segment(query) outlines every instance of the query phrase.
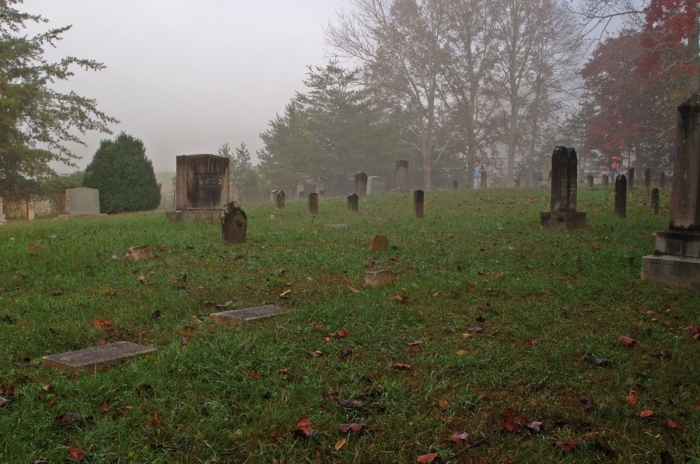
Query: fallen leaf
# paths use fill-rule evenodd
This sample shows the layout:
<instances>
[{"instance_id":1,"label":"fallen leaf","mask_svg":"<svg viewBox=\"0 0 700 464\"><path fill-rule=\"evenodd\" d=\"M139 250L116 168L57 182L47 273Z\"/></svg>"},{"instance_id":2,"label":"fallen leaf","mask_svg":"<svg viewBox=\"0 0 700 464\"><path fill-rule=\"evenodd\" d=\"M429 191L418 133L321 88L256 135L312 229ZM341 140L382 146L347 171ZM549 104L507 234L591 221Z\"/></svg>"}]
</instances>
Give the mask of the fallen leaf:
<instances>
[{"instance_id":1,"label":"fallen leaf","mask_svg":"<svg viewBox=\"0 0 700 464\"><path fill-rule=\"evenodd\" d=\"M407 303L409 297L398 294L396 294L391 297L392 300L396 300L401 303Z\"/></svg>"},{"instance_id":2,"label":"fallen leaf","mask_svg":"<svg viewBox=\"0 0 700 464\"><path fill-rule=\"evenodd\" d=\"M331 335L331 337L338 338L344 338L348 336L350 332L347 330L341 330L336 333Z\"/></svg>"},{"instance_id":3,"label":"fallen leaf","mask_svg":"<svg viewBox=\"0 0 700 464\"><path fill-rule=\"evenodd\" d=\"M474 292L475 290L475 285L473 284L467 284L466 287L467 291L470 293Z\"/></svg>"},{"instance_id":4,"label":"fallen leaf","mask_svg":"<svg viewBox=\"0 0 700 464\"><path fill-rule=\"evenodd\" d=\"M157 412L156 414L148 419L147 424L148 426L156 428L160 428L162 424L162 418L158 416Z\"/></svg>"},{"instance_id":5,"label":"fallen leaf","mask_svg":"<svg viewBox=\"0 0 700 464\"><path fill-rule=\"evenodd\" d=\"M394 363L392 366L393 368L403 370L409 370L411 369L411 365L402 363Z\"/></svg>"},{"instance_id":6,"label":"fallen leaf","mask_svg":"<svg viewBox=\"0 0 700 464\"><path fill-rule=\"evenodd\" d=\"M451 438L451 441L455 443L460 441L464 441L467 440L468 436L469 436L468 433L464 432L455 432Z\"/></svg>"},{"instance_id":7,"label":"fallen leaf","mask_svg":"<svg viewBox=\"0 0 700 464\"><path fill-rule=\"evenodd\" d=\"M559 441L555 443L556 446L560 448L564 451L573 451L579 444L579 442L571 442Z\"/></svg>"},{"instance_id":8,"label":"fallen leaf","mask_svg":"<svg viewBox=\"0 0 700 464\"><path fill-rule=\"evenodd\" d=\"M93 322L93 326L98 329L102 329L102 328L107 326L111 326L111 320L107 319L105 320L97 319Z\"/></svg>"},{"instance_id":9,"label":"fallen leaf","mask_svg":"<svg viewBox=\"0 0 700 464\"><path fill-rule=\"evenodd\" d=\"M587 397L581 395L580 399L580 403L583 409L585 410L589 410L593 408L594 404L593 400Z\"/></svg>"},{"instance_id":10,"label":"fallen leaf","mask_svg":"<svg viewBox=\"0 0 700 464\"><path fill-rule=\"evenodd\" d=\"M288 368L283 368L279 370L279 373L285 375L290 373L290 369Z\"/></svg>"},{"instance_id":11,"label":"fallen leaf","mask_svg":"<svg viewBox=\"0 0 700 464\"><path fill-rule=\"evenodd\" d=\"M107 343L104 339L100 339L95 342L95 344L98 346L103 346L107 345Z\"/></svg>"},{"instance_id":12,"label":"fallen leaf","mask_svg":"<svg viewBox=\"0 0 700 464\"><path fill-rule=\"evenodd\" d=\"M439 453L432 453L428 454L422 455L418 457L416 462L421 463L429 463L434 461L439 455Z\"/></svg>"},{"instance_id":13,"label":"fallen leaf","mask_svg":"<svg viewBox=\"0 0 700 464\"><path fill-rule=\"evenodd\" d=\"M72 423L80 422L84 419L83 418L82 416L76 413L65 413L58 417L58 420L59 426L65 426Z\"/></svg>"},{"instance_id":14,"label":"fallen leaf","mask_svg":"<svg viewBox=\"0 0 700 464\"><path fill-rule=\"evenodd\" d=\"M282 298L288 298L290 293L291 293L291 289L283 292L279 295Z\"/></svg>"},{"instance_id":15,"label":"fallen leaf","mask_svg":"<svg viewBox=\"0 0 700 464\"><path fill-rule=\"evenodd\" d=\"M424 340L422 339L418 339L414 341L408 343L409 346L413 346L420 345L424 343Z\"/></svg>"},{"instance_id":16,"label":"fallen leaf","mask_svg":"<svg viewBox=\"0 0 700 464\"><path fill-rule=\"evenodd\" d=\"M619 339L619 341L623 342L626 347L631 347L635 344L635 340L629 337L625 336L620 336Z\"/></svg>"},{"instance_id":17,"label":"fallen leaf","mask_svg":"<svg viewBox=\"0 0 700 464\"><path fill-rule=\"evenodd\" d=\"M632 390L626 398L627 403L632 406L637 404L638 402L638 398L636 392L637 391Z\"/></svg>"},{"instance_id":18,"label":"fallen leaf","mask_svg":"<svg viewBox=\"0 0 700 464\"><path fill-rule=\"evenodd\" d=\"M501 273L498 273L497 276L497 278L501 279L505 279L505 275Z\"/></svg>"},{"instance_id":19,"label":"fallen leaf","mask_svg":"<svg viewBox=\"0 0 700 464\"><path fill-rule=\"evenodd\" d=\"M361 293L361 291L351 286L348 286L348 288L351 292L356 293Z\"/></svg>"},{"instance_id":20,"label":"fallen leaf","mask_svg":"<svg viewBox=\"0 0 700 464\"><path fill-rule=\"evenodd\" d=\"M313 357L319 357L323 356L323 353L319 350L315 350L317 351L309 351L309 354Z\"/></svg>"},{"instance_id":21,"label":"fallen leaf","mask_svg":"<svg viewBox=\"0 0 700 464\"><path fill-rule=\"evenodd\" d=\"M541 431L541 427L543 423L538 421L534 421L526 425L527 427L536 432L540 432Z\"/></svg>"},{"instance_id":22,"label":"fallen leaf","mask_svg":"<svg viewBox=\"0 0 700 464\"><path fill-rule=\"evenodd\" d=\"M476 321L481 323L486 321L486 320L483 316L479 315L475 318Z\"/></svg>"},{"instance_id":23,"label":"fallen leaf","mask_svg":"<svg viewBox=\"0 0 700 464\"><path fill-rule=\"evenodd\" d=\"M99 412L104 413L106 413L110 411L110 406L106 403L108 402L104 402L102 406L99 408Z\"/></svg>"},{"instance_id":24,"label":"fallen leaf","mask_svg":"<svg viewBox=\"0 0 700 464\"><path fill-rule=\"evenodd\" d=\"M475 333L479 333L483 332L483 328L481 327L471 327L467 330L470 332Z\"/></svg>"},{"instance_id":25,"label":"fallen leaf","mask_svg":"<svg viewBox=\"0 0 700 464\"><path fill-rule=\"evenodd\" d=\"M642 418L646 418L650 417L654 415L654 412L650 410L648 410L638 411L637 415Z\"/></svg>"},{"instance_id":26,"label":"fallen leaf","mask_svg":"<svg viewBox=\"0 0 700 464\"><path fill-rule=\"evenodd\" d=\"M668 427L672 428L673 429L678 429L679 427L673 420L669 420L667 423Z\"/></svg>"},{"instance_id":27,"label":"fallen leaf","mask_svg":"<svg viewBox=\"0 0 700 464\"><path fill-rule=\"evenodd\" d=\"M577 357L579 362L582 362L588 359L588 356L585 354L579 352L578 354L577 352Z\"/></svg>"},{"instance_id":28,"label":"fallen leaf","mask_svg":"<svg viewBox=\"0 0 700 464\"><path fill-rule=\"evenodd\" d=\"M304 436L309 437L313 437L317 435L318 431L315 426L307 417L303 417L296 422L296 427Z\"/></svg>"},{"instance_id":29,"label":"fallen leaf","mask_svg":"<svg viewBox=\"0 0 700 464\"><path fill-rule=\"evenodd\" d=\"M71 446L69 450L69 453L70 457L80 462L84 459L86 455L85 451L75 446Z\"/></svg>"},{"instance_id":30,"label":"fallen leaf","mask_svg":"<svg viewBox=\"0 0 700 464\"><path fill-rule=\"evenodd\" d=\"M462 349L461 349L456 352L456 353L458 356L462 356L468 353L466 352L468 351L466 351Z\"/></svg>"},{"instance_id":31,"label":"fallen leaf","mask_svg":"<svg viewBox=\"0 0 700 464\"><path fill-rule=\"evenodd\" d=\"M448 401L444 399L440 399L438 403L440 407L440 408L445 409L448 405Z\"/></svg>"},{"instance_id":32,"label":"fallen leaf","mask_svg":"<svg viewBox=\"0 0 700 464\"><path fill-rule=\"evenodd\" d=\"M478 309L482 311L489 311L493 308L492 307L489 302L485 305L479 306L479 308Z\"/></svg>"},{"instance_id":33,"label":"fallen leaf","mask_svg":"<svg viewBox=\"0 0 700 464\"><path fill-rule=\"evenodd\" d=\"M145 283L146 279L144 276L138 276L137 279L138 280L143 283L144 281Z\"/></svg>"},{"instance_id":34,"label":"fallen leaf","mask_svg":"<svg viewBox=\"0 0 700 464\"><path fill-rule=\"evenodd\" d=\"M168 251L169 249L169 247L162 245L160 246L158 246L158 250L161 251Z\"/></svg>"},{"instance_id":35,"label":"fallen leaf","mask_svg":"<svg viewBox=\"0 0 700 464\"><path fill-rule=\"evenodd\" d=\"M342 440L338 440L335 445L335 449L339 451L347 442L347 440L345 439L340 439Z\"/></svg>"},{"instance_id":36,"label":"fallen leaf","mask_svg":"<svg viewBox=\"0 0 700 464\"><path fill-rule=\"evenodd\" d=\"M538 340L533 338L529 338L528 341L532 346L533 344L533 346L538 344Z\"/></svg>"},{"instance_id":37,"label":"fallen leaf","mask_svg":"<svg viewBox=\"0 0 700 464\"><path fill-rule=\"evenodd\" d=\"M604 358L596 358L594 361L594 363L600 366L608 365L610 362L610 361Z\"/></svg>"},{"instance_id":38,"label":"fallen leaf","mask_svg":"<svg viewBox=\"0 0 700 464\"><path fill-rule=\"evenodd\" d=\"M351 430L355 433L359 433L365 426L365 424L355 423L349 423L347 424L341 424L340 423L339 428L341 432L346 433Z\"/></svg>"},{"instance_id":39,"label":"fallen leaf","mask_svg":"<svg viewBox=\"0 0 700 464\"><path fill-rule=\"evenodd\" d=\"M184 347L188 345L189 344L189 340L188 337L183 336L181 340L182 346Z\"/></svg>"},{"instance_id":40,"label":"fallen leaf","mask_svg":"<svg viewBox=\"0 0 700 464\"><path fill-rule=\"evenodd\" d=\"M258 380L260 378L260 374L259 372L254 370L254 371L251 372L250 377L255 380Z\"/></svg>"},{"instance_id":41,"label":"fallen leaf","mask_svg":"<svg viewBox=\"0 0 700 464\"><path fill-rule=\"evenodd\" d=\"M52 391L53 385L51 384L46 384L48 385L44 385L42 388L44 391L49 392L51 389Z\"/></svg>"}]
</instances>

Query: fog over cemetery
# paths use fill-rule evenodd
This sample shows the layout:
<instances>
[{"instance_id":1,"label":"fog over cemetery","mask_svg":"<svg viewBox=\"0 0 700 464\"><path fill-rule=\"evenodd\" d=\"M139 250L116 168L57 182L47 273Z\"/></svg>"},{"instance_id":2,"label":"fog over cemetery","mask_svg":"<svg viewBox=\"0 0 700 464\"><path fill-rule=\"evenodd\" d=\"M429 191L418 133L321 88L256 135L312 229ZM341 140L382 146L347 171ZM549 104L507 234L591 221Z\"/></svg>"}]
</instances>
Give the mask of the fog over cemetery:
<instances>
[{"instance_id":1,"label":"fog over cemetery","mask_svg":"<svg viewBox=\"0 0 700 464\"><path fill-rule=\"evenodd\" d=\"M73 79L99 81L106 69L99 56L53 58L73 29L47 21L29 0L0 0L0 315L0 462L218 462L317 463L474 462L695 462L700 460L700 49L699 1L507 0L351 0L323 25L326 62L308 65L302 84L254 140L201 140L203 148L164 156L150 129L105 111L100 100L69 89ZM213 1L202 15L223 15L229 8Z\"/></svg>"}]
</instances>

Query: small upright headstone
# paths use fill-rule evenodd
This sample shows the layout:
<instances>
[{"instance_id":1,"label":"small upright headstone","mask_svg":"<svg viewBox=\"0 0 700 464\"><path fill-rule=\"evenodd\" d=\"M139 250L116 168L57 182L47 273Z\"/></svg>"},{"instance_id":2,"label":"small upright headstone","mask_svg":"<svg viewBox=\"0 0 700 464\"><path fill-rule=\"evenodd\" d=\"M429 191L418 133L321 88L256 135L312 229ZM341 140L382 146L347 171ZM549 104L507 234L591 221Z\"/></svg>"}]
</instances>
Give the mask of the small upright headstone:
<instances>
[{"instance_id":1,"label":"small upright headstone","mask_svg":"<svg viewBox=\"0 0 700 464\"><path fill-rule=\"evenodd\" d=\"M414 214L416 218L423 218L424 204L424 190L414 190Z\"/></svg>"},{"instance_id":2,"label":"small upright headstone","mask_svg":"<svg viewBox=\"0 0 700 464\"><path fill-rule=\"evenodd\" d=\"M365 172L360 172L355 175L355 194L359 197L363 197L367 195L367 187L368 177Z\"/></svg>"},{"instance_id":3,"label":"small upright headstone","mask_svg":"<svg viewBox=\"0 0 700 464\"><path fill-rule=\"evenodd\" d=\"M76 374L82 371L94 372L104 369L110 365L122 362L139 355L150 353L155 351L153 348L137 345L133 343L124 341L120 341L115 343L42 357L42 365L46 367L62 370L68 370Z\"/></svg>"},{"instance_id":4,"label":"small upright headstone","mask_svg":"<svg viewBox=\"0 0 700 464\"><path fill-rule=\"evenodd\" d=\"M617 175L615 183L615 217L622 218L626 218L626 203L627 185L627 181L626 176L622 175Z\"/></svg>"},{"instance_id":5,"label":"small upright headstone","mask_svg":"<svg viewBox=\"0 0 700 464\"><path fill-rule=\"evenodd\" d=\"M633 168L629 168L628 173L627 181L629 189L632 190L634 185L635 168L631 167Z\"/></svg>"},{"instance_id":6,"label":"small upright headstone","mask_svg":"<svg viewBox=\"0 0 700 464\"><path fill-rule=\"evenodd\" d=\"M644 172L644 183L646 188L650 188L651 184L651 170L650 168L646 168Z\"/></svg>"},{"instance_id":7,"label":"small upright headstone","mask_svg":"<svg viewBox=\"0 0 700 464\"><path fill-rule=\"evenodd\" d=\"M0 199L0 225L3 225L7 223L4 212L3 198L1 196Z\"/></svg>"},{"instance_id":8,"label":"small upright headstone","mask_svg":"<svg viewBox=\"0 0 700 464\"><path fill-rule=\"evenodd\" d=\"M609 179L608 175L602 175L602 185L604 186L608 186L609 184Z\"/></svg>"},{"instance_id":9,"label":"small upright headstone","mask_svg":"<svg viewBox=\"0 0 700 464\"><path fill-rule=\"evenodd\" d=\"M276 208L284 208L285 206L285 193L282 189L277 193L276 198Z\"/></svg>"},{"instance_id":10,"label":"small upright headstone","mask_svg":"<svg viewBox=\"0 0 700 464\"><path fill-rule=\"evenodd\" d=\"M372 252L387 251L389 247L388 242L388 237L381 235L374 235L371 240L369 247L369 251Z\"/></svg>"},{"instance_id":11,"label":"small upright headstone","mask_svg":"<svg viewBox=\"0 0 700 464\"><path fill-rule=\"evenodd\" d=\"M352 194L347 196L348 204L348 211L351 212L358 212L359 210L359 202L358 195L356 194Z\"/></svg>"},{"instance_id":12,"label":"small upright headstone","mask_svg":"<svg viewBox=\"0 0 700 464\"><path fill-rule=\"evenodd\" d=\"M594 176L592 175L588 175L587 178L588 187L593 187L594 183Z\"/></svg>"},{"instance_id":13,"label":"small upright headstone","mask_svg":"<svg viewBox=\"0 0 700 464\"><path fill-rule=\"evenodd\" d=\"M304 194L304 185L303 181L299 180L298 180L296 188L296 199L298 200L303 198Z\"/></svg>"},{"instance_id":14,"label":"small upright headstone","mask_svg":"<svg viewBox=\"0 0 700 464\"><path fill-rule=\"evenodd\" d=\"M216 325L227 325L267 318L290 311L292 310L274 305L265 305L267 306L254 307L209 314Z\"/></svg>"},{"instance_id":15,"label":"small upright headstone","mask_svg":"<svg viewBox=\"0 0 700 464\"><path fill-rule=\"evenodd\" d=\"M457 190L458 188L458 181L456 180L455 179L452 183L452 188L453 190Z\"/></svg>"},{"instance_id":16,"label":"small upright headstone","mask_svg":"<svg viewBox=\"0 0 700 464\"><path fill-rule=\"evenodd\" d=\"M222 234L222 245L245 243L246 239L247 225L247 217L244 211L237 206L234 201L225 205L221 218Z\"/></svg>"},{"instance_id":17,"label":"small upright headstone","mask_svg":"<svg viewBox=\"0 0 700 464\"><path fill-rule=\"evenodd\" d=\"M270 191L270 202L272 203L276 203L277 199L277 195L279 192L280 191L275 189Z\"/></svg>"},{"instance_id":18,"label":"small upright headstone","mask_svg":"<svg viewBox=\"0 0 700 464\"><path fill-rule=\"evenodd\" d=\"M374 287L379 287L392 284L392 275L391 271L387 270L381 270L377 271L367 271L365 274L365 284Z\"/></svg>"},{"instance_id":19,"label":"small upright headstone","mask_svg":"<svg viewBox=\"0 0 700 464\"><path fill-rule=\"evenodd\" d=\"M130 247L127 251L126 257L134 261L152 259L152 247L149 245L144 245L140 246Z\"/></svg>"},{"instance_id":20,"label":"small upright headstone","mask_svg":"<svg viewBox=\"0 0 700 464\"><path fill-rule=\"evenodd\" d=\"M408 189L408 170L409 162L405 160L396 161L395 170L395 187L397 193L406 192Z\"/></svg>"},{"instance_id":21,"label":"small upright headstone","mask_svg":"<svg viewBox=\"0 0 700 464\"><path fill-rule=\"evenodd\" d=\"M487 177L488 173L484 171L481 174L480 188L483 189L487 188Z\"/></svg>"},{"instance_id":22,"label":"small upright headstone","mask_svg":"<svg viewBox=\"0 0 700 464\"><path fill-rule=\"evenodd\" d=\"M655 187L652 191L651 204L652 214L657 215L658 215L659 205L659 189Z\"/></svg>"},{"instance_id":23,"label":"small upright headstone","mask_svg":"<svg viewBox=\"0 0 700 464\"><path fill-rule=\"evenodd\" d=\"M314 215L318 214L318 193L310 193L308 196L308 213L312 215Z\"/></svg>"},{"instance_id":24,"label":"small upright headstone","mask_svg":"<svg viewBox=\"0 0 700 464\"><path fill-rule=\"evenodd\" d=\"M660 188L665 188L666 178L665 172L662 171L660 174L659 185Z\"/></svg>"},{"instance_id":25,"label":"small upright headstone","mask_svg":"<svg viewBox=\"0 0 700 464\"><path fill-rule=\"evenodd\" d=\"M386 193L386 178L379 176L369 176L368 179L368 186L367 191L368 195L382 194Z\"/></svg>"},{"instance_id":26,"label":"small upright headstone","mask_svg":"<svg viewBox=\"0 0 700 464\"><path fill-rule=\"evenodd\" d=\"M577 200L577 168L578 164L576 152L572 147L568 149L564 146L556 146L551 157L551 192L550 211L540 213L540 227L544 229L549 228L571 229L586 227L586 212L576 212Z\"/></svg>"}]
</instances>

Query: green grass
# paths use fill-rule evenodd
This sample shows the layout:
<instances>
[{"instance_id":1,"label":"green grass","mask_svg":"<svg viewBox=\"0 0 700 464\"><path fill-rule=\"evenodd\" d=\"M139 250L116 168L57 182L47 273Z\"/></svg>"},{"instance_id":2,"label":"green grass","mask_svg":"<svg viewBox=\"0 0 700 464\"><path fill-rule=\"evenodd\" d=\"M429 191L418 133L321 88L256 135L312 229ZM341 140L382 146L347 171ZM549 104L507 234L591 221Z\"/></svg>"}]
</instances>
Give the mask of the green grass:
<instances>
[{"instance_id":1,"label":"green grass","mask_svg":"<svg viewBox=\"0 0 700 464\"><path fill-rule=\"evenodd\" d=\"M388 195L360 199L360 214L349 214L343 198L321 199L318 217L308 217L304 202L291 202L281 211L267 205L248 210L248 243L222 247L218 225L166 223L164 214L135 214L69 221L43 220L0 227L0 319L0 354L0 384L10 402L0 408L0 462L69 461L71 445L85 450L91 462L339 462L415 462L417 456L438 451L444 459L492 432L490 439L451 462L657 462L665 450L678 462L698 462L700 455L700 343L682 328L700 325L699 294L640 281L641 257L654 251L654 232L667 227L669 192L662 192L661 215L649 215L650 191L637 187L628 197L628 219L614 219L611 188L579 189L579 210L588 212L588 228L576 231L539 230L539 212L548 209L547 191L539 189L426 192L425 219L414 219L410 195ZM73 375L36 366L44 355L93 346L100 340L126 340L155 347L158 352L102 372ZM229 300L229 309L275 303L295 309L287 315L236 327L215 327L207 315ZM510 409L523 418L544 423L541 432L503 432L501 414ZM393 271L393 286L363 289L365 271L387 268ZM151 243L156 257L135 263L124 258L127 247ZM310 439L295 433L295 422L306 415L318 427L318 435ZM388 235L391 249L380 254L366 251L373 234ZM339 432L338 425L351 422L367 424L360 434ZM79 413L85 420L60 427L57 418L65 413ZM337 398L363 401L361 409L341 406ZM636 339L636 346L627 349L617 340L622 334ZM580 442L575 451L562 451L556 441ZM470 433L467 442L451 444L454 432ZM324 340L325 335L349 329L348 338ZM92 327L95 319L111 319L109 330ZM630 407L624 397L635 389L640 403ZM31 241L47 248L34 255L27 253ZM655 411L649 420L636 416L642 409ZM393 363L410 363L411 370L395 370ZM584 410L580 397L591 398L594 406ZM397 294L409 297L405 304L391 298ZM592 361L597 357L609 360L601 367ZM341 438L348 441L339 451L334 447ZM476 325L484 330L464 337ZM669 418L678 424L676 431L667 425ZM424 345L407 346L420 337ZM290 288L289 299L278 296ZM324 356L310 357L318 349Z\"/></svg>"}]
</instances>

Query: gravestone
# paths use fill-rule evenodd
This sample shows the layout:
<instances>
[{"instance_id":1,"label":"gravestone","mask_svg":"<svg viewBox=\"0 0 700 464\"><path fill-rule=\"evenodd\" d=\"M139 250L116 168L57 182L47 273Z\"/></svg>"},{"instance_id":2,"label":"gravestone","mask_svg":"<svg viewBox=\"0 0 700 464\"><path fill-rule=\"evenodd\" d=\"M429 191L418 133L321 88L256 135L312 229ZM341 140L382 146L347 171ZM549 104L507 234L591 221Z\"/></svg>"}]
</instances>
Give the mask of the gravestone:
<instances>
[{"instance_id":1,"label":"gravestone","mask_svg":"<svg viewBox=\"0 0 700 464\"><path fill-rule=\"evenodd\" d=\"M592 188L594 184L594 176L588 174L587 179L588 186Z\"/></svg>"},{"instance_id":2,"label":"gravestone","mask_svg":"<svg viewBox=\"0 0 700 464\"><path fill-rule=\"evenodd\" d=\"M368 178L367 174L363 172L358 172L360 173L355 174L355 191L354 193L360 197L363 197L367 195L367 190Z\"/></svg>"},{"instance_id":3,"label":"gravestone","mask_svg":"<svg viewBox=\"0 0 700 464\"><path fill-rule=\"evenodd\" d=\"M382 194L386 193L386 178L379 176L369 176L368 179L368 187L367 191L368 195Z\"/></svg>"},{"instance_id":4,"label":"gravestone","mask_svg":"<svg viewBox=\"0 0 700 464\"><path fill-rule=\"evenodd\" d=\"M634 185L635 168L630 168L629 167L627 180L629 189L632 190Z\"/></svg>"},{"instance_id":5,"label":"gravestone","mask_svg":"<svg viewBox=\"0 0 700 464\"><path fill-rule=\"evenodd\" d=\"M480 188L483 189L487 188L487 182L488 174L487 172L483 172L481 173L480 182Z\"/></svg>"},{"instance_id":6,"label":"gravestone","mask_svg":"<svg viewBox=\"0 0 700 464\"><path fill-rule=\"evenodd\" d=\"M246 239L247 225L247 217L244 211L237 206L235 202L232 202L225 205L220 221L221 221L222 234L221 243L225 245L245 243Z\"/></svg>"},{"instance_id":7,"label":"gravestone","mask_svg":"<svg viewBox=\"0 0 700 464\"><path fill-rule=\"evenodd\" d=\"M3 199L4 198L0 197L0 225L3 225L7 223L4 212L4 206Z\"/></svg>"},{"instance_id":8,"label":"gravestone","mask_svg":"<svg viewBox=\"0 0 700 464\"><path fill-rule=\"evenodd\" d=\"M674 287L700 291L700 96L695 95L684 102L678 108L678 115L675 145L676 149L676 158L673 172L669 227L665 230L656 233L656 245L654 254L642 258L642 279L664 284Z\"/></svg>"},{"instance_id":9,"label":"gravestone","mask_svg":"<svg viewBox=\"0 0 700 464\"><path fill-rule=\"evenodd\" d=\"M389 247L388 240L387 236L379 235L374 235L371 240L369 247L369 251L372 252L387 251Z\"/></svg>"},{"instance_id":10,"label":"gravestone","mask_svg":"<svg viewBox=\"0 0 700 464\"><path fill-rule=\"evenodd\" d=\"M68 370L74 373L78 373L82 371L92 372L102 370L111 365L125 361L139 355L150 353L155 351L155 349L124 341L111 344L42 357L42 365L46 367L62 370Z\"/></svg>"},{"instance_id":11,"label":"gravestone","mask_svg":"<svg viewBox=\"0 0 700 464\"><path fill-rule=\"evenodd\" d=\"M409 162L405 160L396 161L395 170L395 189L397 193L406 192L408 189L408 170Z\"/></svg>"},{"instance_id":12,"label":"gravestone","mask_svg":"<svg viewBox=\"0 0 700 464\"><path fill-rule=\"evenodd\" d=\"M281 190L277 193L276 198L276 208L284 208L285 206L285 196L286 196L283 190Z\"/></svg>"},{"instance_id":13,"label":"gravestone","mask_svg":"<svg viewBox=\"0 0 700 464\"><path fill-rule=\"evenodd\" d=\"M296 188L296 199L298 200L303 198L304 196L304 185L303 181L299 180L298 180Z\"/></svg>"},{"instance_id":14,"label":"gravestone","mask_svg":"<svg viewBox=\"0 0 700 464\"><path fill-rule=\"evenodd\" d=\"M659 185L660 188L665 188L666 178L665 172L661 172L660 174Z\"/></svg>"},{"instance_id":15,"label":"gravestone","mask_svg":"<svg viewBox=\"0 0 700 464\"><path fill-rule=\"evenodd\" d=\"M456 180L455 179L452 183L452 188L453 190L457 190L458 188L458 181Z\"/></svg>"},{"instance_id":16,"label":"gravestone","mask_svg":"<svg viewBox=\"0 0 700 464\"><path fill-rule=\"evenodd\" d=\"M576 151L572 148L567 148L563 146L556 146L551 157L551 192L550 211L540 213L540 227L544 229L552 228L569 229L581 228L586 226L586 212L576 212L577 200L577 169L578 165Z\"/></svg>"},{"instance_id":17,"label":"gravestone","mask_svg":"<svg viewBox=\"0 0 700 464\"><path fill-rule=\"evenodd\" d=\"M644 172L644 183L646 188L650 188L651 184L651 170L650 168L646 168Z\"/></svg>"},{"instance_id":18,"label":"gravestone","mask_svg":"<svg viewBox=\"0 0 700 464\"><path fill-rule=\"evenodd\" d=\"M274 305L265 305L267 306L254 307L209 314L216 325L225 325L238 324L242 322L248 322L259 319L267 318L291 311L291 309L281 307Z\"/></svg>"},{"instance_id":19,"label":"gravestone","mask_svg":"<svg viewBox=\"0 0 700 464\"><path fill-rule=\"evenodd\" d=\"M279 192L280 191L275 189L270 191L270 202L272 203L276 203L277 199L277 195Z\"/></svg>"},{"instance_id":20,"label":"gravestone","mask_svg":"<svg viewBox=\"0 0 700 464\"><path fill-rule=\"evenodd\" d=\"M196 222L219 223L222 211L229 199L229 158L208 154L199 155L182 155L176 157L176 199L175 210L166 212L167 221L190 223Z\"/></svg>"},{"instance_id":21,"label":"gravestone","mask_svg":"<svg viewBox=\"0 0 700 464\"><path fill-rule=\"evenodd\" d=\"M147 260L152 258L152 247L149 245L144 245L140 246L130 247L127 251L126 257L134 261L143 260Z\"/></svg>"},{"instance_id":22,"label":"gravestone","mask_svg":"<svg viewBox=\"0 0 700 464\"><path fill-rule=\"evenodd\" d=\"M622 218L622 219L626 218L626 208L627 186L627 181L626 176L622 175L617 175L615 182L615 198L614 205L615 209L614 211L615 217Z\"/></svg>"},{"instance_id":23,"label":"gravestone","mask_svg":"<svg viewBox=\"0 0 700 464\"><path fill-rule=\"evenodd\" d=\"M521 181L519 177L515 178L514 179L514 184L515 188L520 188L521 182Z\"/></svg>"},{"instance_id":24,"label":"gravestone","mask_svg":"<svg viewBox=\"0 0 700 464\"><path fill-rule=\"evenodd\" d=\"M359 202L358 195L356 194L350 194L352 195L348 195L347 199L348 203L348 211L351 212L358 212L359 210Z\"/></svg>"},{"instance_id":25,"label":"gravestone","mask_svg":"<svg viewBox=\"0 0 700 464\"><path fill-rule=\"evenodd\" d=\"M608 175L602 175L602 185L604 186L608 186L609 184L609 179Z\"/></svg>"},{"instance_id":26,"label":"gravestone","mask_svg":"<svg viewBox=\"0 0 700 464\"><path fill-rule=\"evenodd\" d=\"M392 275L391 271L387 270L381 270L377 271L367 271L365 274L365 284L375 288L383 286L392 284Z\"/></svg>"},{"instance_id":27,"label":"gravestone","mask_svg":"<svg viewBox=\"0 0 700 464\"><path fill-rule=\"evenodd\" d=\"M414 214L416 218L423 218L424 206L424 190L414 190L414 204L413 208Z\"/></svg>"},{"instance_id":28,"label":"gravestone","mask_svg":"<svg viewBox=\"0 0 700 464\"><path fill-rule=\"evenodd\" d=\"M318 214L318 193L310 193L308 196L308 213L314 215Z\"/></svg>"},{"instance_id":29,"label":"gravestone","mask_svg":"<svg viewBox=\"0 0 700 464\"><path fill-rule=\"evenodd\" d=\"M652 189L651 206L652 214L657 215L658 215L659 205L659 189L657 188Z\"/></svg>"},{"instance_id":30,"label":"gravestone","mask_svg":"<svg viewBox=\"0 0 700 464\"><path fill-rule=\"evenodd\" d=\"M77 188L73 189L66 189L65 198L66 205L65 212L67 216L77 216L100 215L99 190L88 188Z\"/></svg>"}]
</instances>

